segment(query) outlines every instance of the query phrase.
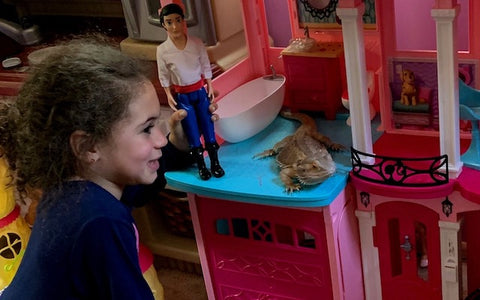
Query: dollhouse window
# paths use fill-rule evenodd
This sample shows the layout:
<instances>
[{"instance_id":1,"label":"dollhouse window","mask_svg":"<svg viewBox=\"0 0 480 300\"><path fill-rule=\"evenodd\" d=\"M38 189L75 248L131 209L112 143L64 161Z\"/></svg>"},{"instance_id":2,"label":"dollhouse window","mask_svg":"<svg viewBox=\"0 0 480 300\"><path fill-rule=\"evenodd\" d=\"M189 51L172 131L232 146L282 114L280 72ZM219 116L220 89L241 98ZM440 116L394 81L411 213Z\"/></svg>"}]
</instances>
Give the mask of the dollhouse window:
<instances>
[{"instance_id":1,"label":"dollhouse window","mask_svg":"<svg viewBox=\"0 0 480 300\"><path fill-rule=\"evenodd\" d=\"M249 236L249 233L247 220L242 218L233 218L232 221L233 233L235 237L247 238L248 240Z\"/></svg>"},{"instance_id":2,"label":"dollhouse window","mask_svg":"<svg viewBox=\"0 0 480 300\"><path fill-rule=\"evenodd\" d=\"M301 247L315 249L316 247L315 243L315 239L313 235L305 231L297 230L298 245Z\"/></svg>"},{"instance_id":3,"label":"dollhouse window","mask_svg":"<svg viewBox=\"0 0 480 300\"><path fill-rule=\"evenodd\" d=\"M216 222L216 231L218 234L225 235L229 235L230 233L229 225L228 223L228 219L217 219Z\"/></svg>"},{"instance_id":4,"label":"dollhouse window","mask_svg":"<svg viewBox=\"0 0 480 300\"><path fill-rule=\"evenodd\" d=\"M216 228L216 233L221 235L230 236L258 241L281 244L296 247L316 249L316 242L314 234L299 228L294 228L290 226L281 224L273 224L269 221L254 219L238 218L226 219L222 218L216 220L215 224Z\"/></svg>"},{"instance_id":5,"label":"dollhouse window","mask_svg":"<svg viewBox=\"0 0 480 300\"><path fill-rule=\"evenodd\" d=\"M275 231L278 243L283 244L289 245L293 246L294 244L293 232L291 227L283 225L277 224L275 227Z\"/></svg>"},{"instance_id":6,"label":"dollhouse window","mask_svg":"<svg viewBox=\"0 0 480 300\"><path fill-rule=\"evenodd\" d=\"M435 0L394 0L396 41L397 50L415 51L413 50L436 51L436 25L434 20L431 15L431 10L435 4ZM457 46L459 51L468 51L469 47L468 27L469 17L469 0L457 0L461 7L457 20Z\"/></svg>"},{"instance_id":7,"label":"dollhouse window","mask_svg":"<svg viewBox=\"0 0 480 300\"><path fill-rule=\"evenodd\" d=\"M255 240L272 242L272 237L271 226L270 222L267 221L251 220L252 230L253 239Z\"/></svg>"}]
</instances>

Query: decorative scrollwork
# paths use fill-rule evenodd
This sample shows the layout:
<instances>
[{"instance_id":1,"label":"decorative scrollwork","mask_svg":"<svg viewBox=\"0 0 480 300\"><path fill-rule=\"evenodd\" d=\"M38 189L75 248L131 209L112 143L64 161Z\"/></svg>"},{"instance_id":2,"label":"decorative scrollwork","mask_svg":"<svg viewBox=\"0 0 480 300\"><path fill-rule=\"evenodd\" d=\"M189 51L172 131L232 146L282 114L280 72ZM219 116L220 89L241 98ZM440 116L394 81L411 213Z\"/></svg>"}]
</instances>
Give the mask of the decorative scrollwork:
<instances>
[{"instance_id":1,"label":"decorative scrollwork","mask_svg":"<svg viewBox=\"0 0 480 300\"><path fill-rule=\"evenodd\" d=\"M448 183L448 156L444 155L436 157L420 158L399 158L375 155L361 152L351 148L352 171L353 175L367 181L389 185L419 187L434 186ZM375 164L366 164L362 162L361 157L370 157L375 159Z\"/></svg>"},{"instance_id":2,"label":"decorative scrollwork","mask_svg":"<svg viewBox=\"0 0 480 300\"><path fill-rule=\"evenodd\" d=\"M328 4L324 7L323 8L319 8L312 6L308 0L300 0L300 1L303 5L306 11L307 12L311 14L314 18L318 18L322 20L328 18L335 12L337 4L338 4L338 0L330 0Z\"/></svg>"}]
</instances>

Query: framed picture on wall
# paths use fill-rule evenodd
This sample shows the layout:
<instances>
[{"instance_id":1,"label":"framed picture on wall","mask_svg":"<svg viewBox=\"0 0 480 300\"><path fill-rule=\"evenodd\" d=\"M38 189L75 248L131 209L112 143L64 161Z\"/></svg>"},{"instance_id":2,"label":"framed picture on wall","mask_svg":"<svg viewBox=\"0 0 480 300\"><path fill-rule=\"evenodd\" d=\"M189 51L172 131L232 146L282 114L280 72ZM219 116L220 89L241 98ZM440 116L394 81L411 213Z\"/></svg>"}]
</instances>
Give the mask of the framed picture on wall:
<instances>
[{"instance_id":1,"label":"framed picture on wall","mask_svg":"<svg viewBox=\"0 0 480 300\"><path fill-rule=\"evenodd\" d=\"M336 14L336 10L339 0L296 0L297 4L298 18L300 27L319 28L326 28L337 29L341 28L341 23ZM365 12L363 16L364 27L367 29L376 29L375 0L365 0Z\"/></svg>"}]
</instances>

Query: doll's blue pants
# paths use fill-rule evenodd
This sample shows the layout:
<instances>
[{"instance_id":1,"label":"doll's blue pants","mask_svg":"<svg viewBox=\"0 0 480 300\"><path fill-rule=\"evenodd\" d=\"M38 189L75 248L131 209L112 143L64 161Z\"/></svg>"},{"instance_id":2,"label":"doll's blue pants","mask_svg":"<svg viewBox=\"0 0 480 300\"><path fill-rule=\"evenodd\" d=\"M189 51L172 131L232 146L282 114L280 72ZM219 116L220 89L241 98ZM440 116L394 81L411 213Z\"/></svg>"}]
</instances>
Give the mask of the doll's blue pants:
<instances>
[{"instance_id":1,"label":"doll's blue pants","mask_svg":"<svg viewBox=\"0 0 480 300\"><path fill-rule=\"evenodd\" d=\"M187 117L182 120L182 125L187 137L189 144L191 148L201 147L202 145L200 140L200 136L203 135L205 142L211 144L216 143L213 121L211 119L212 114L209 110L210 101L204 87L200 89L189 93L178 93L176 97L177 105L177 109L185 109L187 112Z\"/></svg>"}]
</instances>

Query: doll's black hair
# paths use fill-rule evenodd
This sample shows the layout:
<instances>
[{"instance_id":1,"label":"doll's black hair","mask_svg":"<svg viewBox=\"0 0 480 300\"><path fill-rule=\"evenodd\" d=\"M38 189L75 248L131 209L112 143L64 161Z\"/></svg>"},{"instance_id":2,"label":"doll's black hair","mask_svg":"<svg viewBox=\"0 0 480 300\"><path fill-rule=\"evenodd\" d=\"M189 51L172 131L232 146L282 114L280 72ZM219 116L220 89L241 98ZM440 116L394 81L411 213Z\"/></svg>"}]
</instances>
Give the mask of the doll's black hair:
<instances>
[{"instance_id":1,"label":"doll's black hair","mask_svg":"<svg viewBox=\"0 0 480 300\"><path fill-rule=\"evenodd\" d=\"M161 24L164 25L164 17L173 14L177 14L184 18L184 14L182 8L177 4L173 3L165 5L163 8L162 8L159 16Z\"/></svg>"}]
</instances>

